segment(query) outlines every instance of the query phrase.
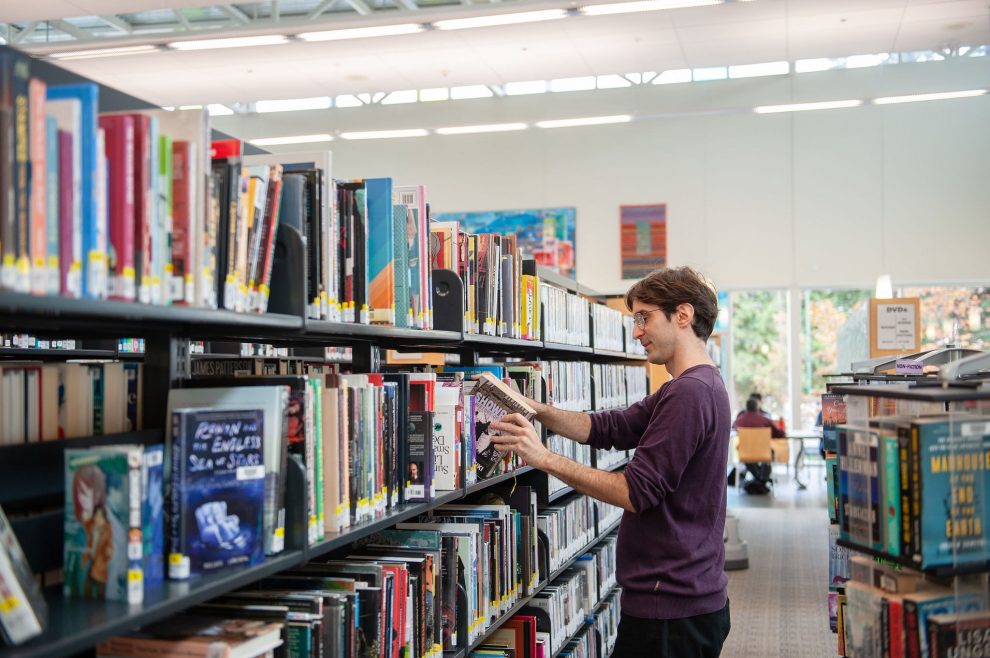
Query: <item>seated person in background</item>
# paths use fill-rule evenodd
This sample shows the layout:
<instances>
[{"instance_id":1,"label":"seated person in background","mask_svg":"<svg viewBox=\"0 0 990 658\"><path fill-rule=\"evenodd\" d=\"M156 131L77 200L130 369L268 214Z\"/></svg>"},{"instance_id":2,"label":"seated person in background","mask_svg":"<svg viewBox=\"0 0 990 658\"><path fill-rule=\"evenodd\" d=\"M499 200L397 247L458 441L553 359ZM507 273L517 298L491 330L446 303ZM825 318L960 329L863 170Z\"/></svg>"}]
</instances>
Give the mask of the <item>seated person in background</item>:
<instances>
[{"instance_id":1,"label":"seated person in background","mask_svg":"<svg viewBox=\"0 0 990 658\"><path fill-rule=\"evenodd\" d=\"M754 397L750 397L746 403L746 410L738 415L733 424L733 428L753 428L770 427L772 438L785 438L785 433L769 418L759 410L759 401ZM746 493L766 493L770 490L767 485L770 476L771 464L767 463L751 463L746 465L748 471L755 479L745 485Z\"/></svg>"},{"instance_id":2,"label":"seated person in background","mask_svg":"<svg viewBox=\"0 0 990 658\"><path fill-rule=\"evenodd\" d=\"M755 400L756 404L756 411L767 418L771 418L769 413L763 410L762 405L762 394L756 391L752 391L749 397L749 400ZM748 408L739 411L736 418L737 420L746 413L748 412Z\"/></svg>"}]
</instances>

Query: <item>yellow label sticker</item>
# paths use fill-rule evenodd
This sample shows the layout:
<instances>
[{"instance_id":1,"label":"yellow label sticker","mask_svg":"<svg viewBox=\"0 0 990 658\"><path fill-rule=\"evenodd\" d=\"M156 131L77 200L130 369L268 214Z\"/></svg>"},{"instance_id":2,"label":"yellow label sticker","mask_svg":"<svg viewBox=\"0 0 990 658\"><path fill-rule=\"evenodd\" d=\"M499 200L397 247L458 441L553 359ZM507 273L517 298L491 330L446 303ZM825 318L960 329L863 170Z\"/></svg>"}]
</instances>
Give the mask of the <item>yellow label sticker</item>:
<instances>
[{"instance_id":1,"label":"yellow label sticker","mask_svg":"<svg viewBox=\"0 0 990 658\"><path fill-rule=\"evenodd\" d=\"M180 553L169 553L169 565L180 565L183 560L183 555Z\"/></svg>"},{"instance_id":2,"label":"yellow label sticker","mask_svg":"<svg viewBox=\"0 0 990 658\"><path fill-rule=\"evenodd\" d=\"M20 605L20 602L18 598L14 596L10 596L0 601L0 612L5 614L17 609Z\"/></svg>"},{"instance_id":3,"label":"yellow label sticker","mask_svg":"<svg viewBox=\"0 0 990 658\"><path fill-rule=\"evenodd\" d=\"M275 537L283 537L285 534L285 528L281 527L277 528L276 528L274 533Z\"/></svg>"},{"instance_id":4,"label":"yellow label sticker","mask_svg":"<svg viewBox=\"0 0 990 658\"><path fill-rule=\"evenodd\" d=\"M129 582L138 582L143 581L143 571L139 569L132 569L128 571L127 578Z\"/></svg>"}]
</instances>

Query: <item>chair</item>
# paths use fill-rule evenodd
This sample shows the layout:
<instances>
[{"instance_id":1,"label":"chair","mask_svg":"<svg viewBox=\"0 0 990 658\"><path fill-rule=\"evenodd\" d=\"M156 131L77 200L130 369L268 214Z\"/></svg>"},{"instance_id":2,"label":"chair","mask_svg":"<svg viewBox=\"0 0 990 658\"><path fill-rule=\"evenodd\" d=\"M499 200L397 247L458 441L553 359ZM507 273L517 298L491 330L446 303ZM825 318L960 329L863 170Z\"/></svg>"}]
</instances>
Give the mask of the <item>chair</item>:
<instances>
[{"instance_id":1,"label":"chair","mask_svg":"<svg viewBox=\"0 0 990 658\"><path fill-rule=\"evenodd\" d=\"M785 464L785 473L789 476L790 467L789 454L789 438L774 438L770 440L773 458L772 464Z\"/></svg>"},{"instance_id":2,"label":"chair","mask_svg":"<svg viewBox=\"0 0 990 658\"><path fill-rule=\"evenodd\" d=\"M746 469L746 463L772 463L773 457L770 428L751 428L739 427L737 431L737 459L734 466L736 487L739 491ZM772 469L770 475L771 482L774 481Z\"/></svg>"}]
</instances>

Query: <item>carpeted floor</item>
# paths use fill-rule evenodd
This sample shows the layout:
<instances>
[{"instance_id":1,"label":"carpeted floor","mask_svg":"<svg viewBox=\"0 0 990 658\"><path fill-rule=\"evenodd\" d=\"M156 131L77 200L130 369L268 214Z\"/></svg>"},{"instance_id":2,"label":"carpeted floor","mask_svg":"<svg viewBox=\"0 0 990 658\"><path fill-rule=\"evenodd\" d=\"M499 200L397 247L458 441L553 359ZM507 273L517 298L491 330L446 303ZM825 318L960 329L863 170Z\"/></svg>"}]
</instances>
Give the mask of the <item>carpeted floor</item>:
<instances>
[{"instance_id":1,"label":"carpeted floor","mask_svg":"<svg viewBox=\"0 0 990 658\"><path fill-rule=\"evenodd\" d=\"M740 536L748 543L749 569L729 572L729 589L732 629L722 652L723 658L829 658L837 655L837 637L829 631L827 611L827 535L828 525L822 467L805 469L801 477L809 483L808 490L799 491L792 480L779 471L776 491L771 496L752 496L729 489L728 509L740 519Z\"/></svg>"}]
</instances>

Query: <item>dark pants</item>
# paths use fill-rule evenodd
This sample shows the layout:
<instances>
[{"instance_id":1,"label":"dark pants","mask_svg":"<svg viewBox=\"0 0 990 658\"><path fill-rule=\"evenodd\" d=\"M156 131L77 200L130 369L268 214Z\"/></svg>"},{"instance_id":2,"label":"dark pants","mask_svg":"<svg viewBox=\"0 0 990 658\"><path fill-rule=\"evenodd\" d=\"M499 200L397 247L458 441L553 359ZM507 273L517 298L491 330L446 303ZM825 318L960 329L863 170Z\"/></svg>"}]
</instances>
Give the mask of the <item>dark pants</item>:
<instances>
[{"instance_id":1,"label":"dark pants","mask_svg":"<svg viewBox=\"0 0 990 658\"><path fill-rule=\"evenodd\" d=\"M730 629L729 601L723 609L716 612L682 619L662 620L642 619L622 613L615 648L611 658L717 658Z\"/></svg>"},{"instance_id":2,"label":"dark pants","mask_svg":"<svg viewBox=\"0 0 990 658\"><path fill-rule=\"evenodd\" d=\"M756 481L766 484L770 478L772 465L768 463L747 463L746 465L748 471Z\"/></svg>"}]
</instances>

